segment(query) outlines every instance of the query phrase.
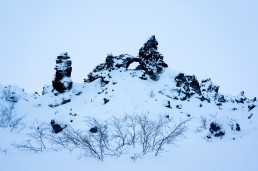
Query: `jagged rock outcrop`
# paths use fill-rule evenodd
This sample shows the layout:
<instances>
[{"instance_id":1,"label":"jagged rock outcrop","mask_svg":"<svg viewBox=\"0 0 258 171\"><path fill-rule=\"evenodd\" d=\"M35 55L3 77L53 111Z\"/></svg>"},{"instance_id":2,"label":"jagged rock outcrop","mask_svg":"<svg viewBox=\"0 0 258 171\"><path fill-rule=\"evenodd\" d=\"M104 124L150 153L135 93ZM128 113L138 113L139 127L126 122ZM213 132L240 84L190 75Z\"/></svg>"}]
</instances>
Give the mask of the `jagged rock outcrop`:
<instances>
[{"instance_id":1,"label":"jagged rock outcrop","mask_svg":"<svg viewBox=\"0 0 258 171\"><path fill-rule=\"evenodd\" d=\"M110 76L110 72L113 70L121 69L125 69L125 70L129 67L131 63L135 62L139 62L139 58L135 57L132 56L127 54L123 54L118 56L113 56L112 54L108 54L106 58L105 63L103 63L99 65L89 74L88 73L88 78L83 81L89 83L97 79L101 79L101 82L104 84L108 84L109 82Z\"/></svg>"},{"instance_id":2,"label":"jagged rock outcrop","mask_svg":"<svg viewBox=\"0 0 258 171\"><path fill-rule=\"evenodd\" d=\"M245 103L245 102L247 99L245 95L244 96L244 91L242 91L241 93L240 91L240 96L239 94L235 100L237 103Z\"/></svg>"},{"instance_id":3,"label":"jagged rock outcrop","mask_svg":"<svg viewBox=\"0 0 258 171\"><path fill-rule=\"evenodd\" d=\"M219 94L219 86L214 85L211 80L211 79L202 80L200 85L199 82L195 76L184 75L184 73L179 73L175 78L177 88L178 87L180 87L181 88L177 90L179 94L183 95L184 96L179 99L183 100L187 100L188 99L195 94L196 94L200 97L195 97L203 101L207 101L209 104L213 99L219 107L220 106L224 103L228 101L223 94Z\"/></svg>"},{"instance_id":4,"label":"jagged rock outcrop","mask_svg":"<svg viewBox=\"0 0 258 171\"><path fill-rule=\"evenodd\" d=\"M127 54L123 54L118 56L113 56L112 54L108 54L106 58L105 63L103 63L99 65L89 74L88 73L88 78L83 80L85 83L89 83L97 79L101 79L101 83L106 84L110 83L109 82L110 77L110 73L112 70L123 69L128 69L131 64L135 62L139 64L138 65L135 69L135 70L139 70L143 72L141 76L138 78L145 80L147 79L146 75L149 75L150 79L157 80L159 76L162 72L164 68L168 67L168 66L163 60L163 55L162 55L157 51L157 47L158 43L154 36L151 36L151 37L144 45L139 51L139 56L137 57L132 56Z\"/></svg>"},{"instance_id":5,"label":"jagged rock outcrop","mask_svg":"<svg viewBox=\"0 0 258 171\"><path fill-rule=\"evenodd\" d=\"M184 75L184 73L180 73L175 77L176 85L177 87L181 87L182 89L180 91L181 94L184 94L184 97L180 99L183 100L185 100L189 98L196 93L197 94L200 96L202 95L199 83L197 79L194 75L192 76Z\"/></svg>"},{"instance_id":6,"label":"jagged rock outcrop","mask_svg":"<svg viewBox=\"0 0 258 171\"><path fill-rule=\"evenodd\" d=\"M161 54L157 51L158 47L158 43L154 35L150 37L150 38L139 51L140 64L140 68L146 72L150 77L151 79L156 80L158 79L160 73L162 73L163 69L169 66L163 61L163 55Z\"/></svg>"},{"instance_id":7,"label":"jagged rock outcrop","mask_svg":"<svg viewBox=\"0 0 258 171\"><path fill-rule=\"evenodd\" d=\"M204 92L209 93L218 93L219 89L219 86L213 84L210 78L208 79L202 80L200 86L201 86L201 90L204 94Z\"/></svg>"},{"instance_id":8,"label":"jagged rock outcrop","mask_svg":"<svg viewBox=\"0 0 258 171\"><path fill-rule=\"evenodd\" d=\"M64 53L57 56L55 71L56 69L56 72L54 80L52 81L52 85L54 89L60 93L63 93L70 90L72 87L73 81L72 83L71 76L72 69L71 65L72 63L70 59L70 58L67 53Z\"/></svg>"}]
</instances>

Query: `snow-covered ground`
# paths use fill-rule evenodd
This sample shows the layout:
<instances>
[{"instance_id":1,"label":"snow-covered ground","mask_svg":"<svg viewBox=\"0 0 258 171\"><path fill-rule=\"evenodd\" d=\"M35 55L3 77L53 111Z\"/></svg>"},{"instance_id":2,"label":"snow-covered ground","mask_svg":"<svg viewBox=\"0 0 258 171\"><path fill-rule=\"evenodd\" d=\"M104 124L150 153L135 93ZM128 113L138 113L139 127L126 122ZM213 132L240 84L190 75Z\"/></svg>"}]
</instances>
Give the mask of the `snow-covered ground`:
<instances>
[{"instance_id":1,"label":"snow-covered ground","mask_svg":"<svg viewBox=\"0 0 258 171\"><path fill-rule=\"evenodd\" d=\"M257 100L246 98L243 93L237 96L232 96L211 90L207 90L209 86L215 88L210 80L203 82L199 81L202 93L200 96L191 86L189 91L192 95L188 99L183 99L185 90L183 86L177 86L176 76L180 73L165 68L158 81L154 81L148 77L147 80L141 79L142 71L121 68L100 73L107 79L104 85L100 79L82 84L73 84L73 88L68 92L56 95L52 90L52 86L45 86L43 95L35 94L27 94L21 89L15 86L6 86L0 85L1 99L1 111L10 110L15 115L13 120L21 118L20 122L12 128L4 126L0 127L0 171L61 170L65 171L72 170L150 170L193 170L226 171L230 170L239 171L245 170L252 171L258 170L257 160L258 156L258 133ZM113 116L122 117L126 115L147 114L153 121L161 117L168 118L178 125L181 121L188 120L186 124L187 129L180 138L171 144L166 144L164 151L155 157L152 152L146 154L133 161L130 151L119 157L111 156L105 156L103 161L81 155L80 150L71 151L60 148L51 151L51 144L46 143L47 148L40 152L26 151L16 147L29 141L34 142L29 135L34 131L32 127L40 129L43 123L48 127L49 133L54 136L63 133L54 134L50 123L52 119L65 130L68 124L75 129L89 131L85 121L90 116L102 121L110 120ZM210 127L212 123L216 123L220 128L220 130L212 132ZM223 135L214 136L218 131L223 131Z\"/></svg>"}]
</instances>

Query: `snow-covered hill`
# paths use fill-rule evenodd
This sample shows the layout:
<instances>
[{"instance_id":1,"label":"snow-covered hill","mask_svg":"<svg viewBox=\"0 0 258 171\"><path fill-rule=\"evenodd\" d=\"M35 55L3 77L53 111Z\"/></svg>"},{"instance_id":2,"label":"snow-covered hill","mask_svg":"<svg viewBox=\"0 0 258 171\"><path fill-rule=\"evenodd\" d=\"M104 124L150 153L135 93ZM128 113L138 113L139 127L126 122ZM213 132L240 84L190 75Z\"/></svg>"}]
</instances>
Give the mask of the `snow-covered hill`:
<instances>
[{"instance_id":1,"label":"snow-covered hill","mask_svg":"<svg viewBox=\"0 0 258 171\"><path fill-rule=\"evenodd\" d=\"M6 86L0 85L0 133L1 137L0 146L0 170L27 170L95 170L180 170L243 170L254 171L258 169L256 162L258 157L258 117L257 104L256 98L246 98L243 91L237 96L228 95L219 91L219 86L215 85L210 79L198 80L195 76L188 75L169 69L163 60L163 56L157 51L157 41L153 35L140 50L138 58L125 54L118 56L108 55L105 62L97 66L82 83L72 83L70 76L71 74L70 61L68 67L66 65L69 58L66 53L59 56L56 69L57 73L52 85L45 85L42 93L25 93L22 89L15 86ZM69 72L64 72L68 68Z\"/></svg>"}]
</instances>

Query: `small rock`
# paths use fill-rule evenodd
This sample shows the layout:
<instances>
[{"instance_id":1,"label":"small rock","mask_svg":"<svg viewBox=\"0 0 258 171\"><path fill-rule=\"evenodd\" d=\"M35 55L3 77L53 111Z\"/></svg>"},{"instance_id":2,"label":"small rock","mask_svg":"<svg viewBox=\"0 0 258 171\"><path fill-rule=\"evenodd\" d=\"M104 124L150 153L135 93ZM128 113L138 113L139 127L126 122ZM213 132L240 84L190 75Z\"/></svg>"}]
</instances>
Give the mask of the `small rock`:
<instances>
[{"instance_id":1,"label":"small rock","mask_svg":"<svg viewBox=\"0 0 258 171\"><path fill-rule=\"evenodd\" d=\"M253 103L252 105L248 105L248 110L249 108L248 112L255 108L256 107Z\"/></svg>"},{"instance_id":2,"label":"small rock","mask_svg":"<svg viewBox=\"0 0 258 171\"><path fill-rule=\"evenodd\" d=\"M103 101L104 99L104 104L108 103L110 101L108 99L104 98Z\"/></svg>"},{"instance_id":3,"label":"small rock","mask_svg":"<svg viewBox=\"0 0 258 171\"><path fill-rule=\"evenodd\" d=\"M61 125L57 123L53 120L52 119L50 123L53 129L54 133L56 133L56 134L62 131L64 129L60 126Z\"/></svg>"},{"instance_id":4,"label":"small rock","mask_svg":"<svg viewBox=\"0 0 258 171\"><path fill-rule=\"evenodd\" d=\"M98 132L98 128L97 127L93 127L92 129L91 127L89 131L92 133L97 133Z\"/></svg>"}]
</instances>

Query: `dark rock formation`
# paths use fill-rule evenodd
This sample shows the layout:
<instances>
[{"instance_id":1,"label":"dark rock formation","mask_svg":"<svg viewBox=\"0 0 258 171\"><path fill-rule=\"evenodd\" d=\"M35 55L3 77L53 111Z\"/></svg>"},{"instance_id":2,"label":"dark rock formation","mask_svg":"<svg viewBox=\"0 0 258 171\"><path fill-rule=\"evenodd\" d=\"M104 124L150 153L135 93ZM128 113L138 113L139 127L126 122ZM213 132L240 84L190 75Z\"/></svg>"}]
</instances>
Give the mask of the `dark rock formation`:
<instances>
[{"instance_id":1,"label":"dark rock formation","mask_svg":"<svg viewBox=\"0 0 258 171\"><path fill-rule=\"evenodd\" d=\"M203 80L201 82L200 87L201 85L201 90L202 92L213 93L213 92L218 93L219 89L219 86L214 85L211 80L210 77L209 79Z\"/></svg>"},{"instance_id":2,"label":"dark rock formation","mask_svg":"<svg viewBox=\"0 0 258 171\"><path fill-rule=\"evenodd\" d=\"M224 96L225 95L218 95L217 100L218 98L218 102L223 103L227 102L227 101Z\"/></svg>"},{"instance_id":3,"label":"dark rock formation","mask_svg":"<svg viewBox=\"0 0 258 171\"><path fill-rule=\"evenodd\" d=\"M70 58L67 53L62 53L64 54L61 54L57 57L55 71L56 69L56 72L54 80L52 81L52 85L54 89L60 93L63 93L70 90L72 87L73 82L72 81L70 77L71 77L72 68L71 66L72 62L71 62Z\"/></svg>"},{"instance_id":4,"label":"dark rock formation","mask_svg":"<svg viewBox=\"0 0 258 171\"><path fill-rule=\"evenodd\" d=\"M98 132L98 128L96 127L92 127L92 129L91 127L89 131L92 133L97 133Z\"/></svg>"},{"instance_id":5,"label":"dark rock formation","mask_svg":"<svg viewBox=\"0 0 258 171\"><path fill-rule=\"evenodd\" d=\"M236 125L236 131L240 131L241 129L240 130L240 126L237 122Z\"/></svg>"},{"instance_id":6,"label":"dark rock formation","mask_svg":"<svg viewBox=\"0 0 258 171\"><path fill-rule=\"evenodd\" d=\"M244 94L244 92L243 90L240 94L235 100L237 103L243 103L244 105L244 103L247 99Z\"/></svg>"},{"instance_id":7,"label":"dark rock formation","mask_svg":"<svg viewBox=\"0 0 258 171\"><path fill-rule=\"evenodd\" d=\"M65 128L61 127L61 125L57 123L53 120L52 119L50 123L53 129L54 133L56 133L56 134L60 132Z\"/></svg>"},{"instance_id":8,"label":"dark rock formation","mask_svg":"<svg viewBox=\"0 0 258 171\"><path fill-rule=\"evenodd\" d=\"M234 122L230 124L231 126L231 130L234 131L241 131L240 124L234 121L232 121Z\"/></svg>"},{"instance_id":9,"label":"dark rock formation","mask_svg":"<svg viewBox=\"0 0 258 171\"><path fill-rule=\"evenodd\" d=\"M70 102L72 100L68 97L63 97L65 98L61 98L57 100L56 100L52 103L48 105L48 106L52 108L57 107L61 105L63 105Z\"/></svg>"},{"instance_id":10,"label":"dark rock formation","mask_svg":"<svg viewBox=\"0 0 258 171\"><path fill-rule=\"evenodd\" d=\"M164 107L171 108L172 108L171 105L170 101L168 101L168 104Z\"/></svg>"},{"instance_id":11,"label":"dark rock formation","mask_svg":"<svg viewBox=\"0 0 258 171\"><path fill-rule=\"evenodd\" d=\"M210 128L209 129L212 135L214 135L216 137L221 137L225 135L225 133L222 129L221 126L216 123L212 122L210 125Z\"/></svg>"},{"instance_id":12,"label":"dark rock formation","mask_svg":"<svg viewBox=\"0 0 258 171\"><path fill-rule=\"evenodd\" d=\"M142 76L138 76L140 79L145 80L147 79L146 74L150 76L151 79L156 80L158 79L159 75L163 70L164 68L169 66L163 61L163 56L157 51L157 47L158 43L155 38L155 36L152 36L144 45L144 47L140 48L139 53L139 57L134 57L130 55L126 54L124 54L117 56L113 56L112 54L108 54L106 58L105 63L103 63L99 65L89 74L88 73L88 78L83 80L86 84L92 82L97 79L100 79L102 85L108 84L110 79L110 73L112 70L116 70L121 69L127 70L132 63L138 63L138 66L134 69L142 72Z\"/></svg>"},{"instance_id":13,"label":"dark rock formation","mask_svg":"<svg viewBox=\"0 0 258 171\"><path fill-rule=\"evenodd\" d=\"M248 110L249 108L248 112L255 108L256 106L253 104L249 105L248 106Z\"/></svg>"},{"instance_id":14,"label":"dark rock formation","mask_svg":"<svg viewBox=\"0 0 258 171\"><path fill-rule=\"evenodd\" d=\"M196 97L202 101L207 101L209 104L211 100L209 99L211 98L206 98L203 96L199 97L201 98L198 97Z\"/></svg>"},{"instance_id":15,"label":"dark rock formation","mask_svg":"<svg viewBox=\"0 0 258 171\"><path fill-rule=\"evenodd\" d=\"M156 80L157 80L159 75L163 70L165 68L169 66L163 61L163 55L162 55L157 51L158 47L158 43L154 35L150 37L150 38L139 51L140 64L140 68L146 72L150 77L151 79Z\"/></svg>"},{"instance_id":16,"label":"dark rock formation","mask_svg":"<svg viewBox=\"0 0 258 171\"><path fill-rule=\"evenodd\" d=\"M183 88L186 92L190 92L190 90L194 91L196 94L201 95L201 91L199 83L197 79L194 75L192 76L188 76L188 75L186 76L182 73L178 74L175 78L176 84L177 82L176 86L179 87L183 87Z\"/></svg>"},{"instance_id":17,"label":"dark rock formation","mask_svg":"<svg viewBox=\"0 0 258 171\"><path fill-rule=\"evenodd\" d=\"M192 76L185 76L184 73L179 73L175 78L177 88L178 87L182 87L182 91L181 89L180 93L184 94L184 97L180 99L183 100L185 100L190 98L191 96L195 94L195 93L199 95L199 96L202 95L199 83L197 79L194 75Z\"/></svg>"},{"instance_id":18,"label":"dark rock formation","mask_svg":"<svg viewBox=\"0 0 258 171\"><path fill-rule=\"evenodd\" d=\"M101 79L101 81L103 84L104 85L109 83L110 75L109 73L113 70L122 69L122 68L126 70L130 65L131 63L135 62L139 62L139 58L131 56L127 54L123 54L118 56L114 56L111 54L109 54L106 58L106 62L99 65L89 74L88 73L88 78L84 80L85 83L89 83L92 82L97 79Z\"/></svg>"}]
</instances>

